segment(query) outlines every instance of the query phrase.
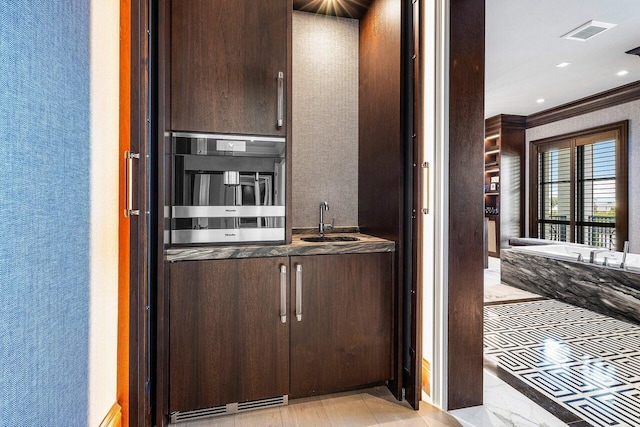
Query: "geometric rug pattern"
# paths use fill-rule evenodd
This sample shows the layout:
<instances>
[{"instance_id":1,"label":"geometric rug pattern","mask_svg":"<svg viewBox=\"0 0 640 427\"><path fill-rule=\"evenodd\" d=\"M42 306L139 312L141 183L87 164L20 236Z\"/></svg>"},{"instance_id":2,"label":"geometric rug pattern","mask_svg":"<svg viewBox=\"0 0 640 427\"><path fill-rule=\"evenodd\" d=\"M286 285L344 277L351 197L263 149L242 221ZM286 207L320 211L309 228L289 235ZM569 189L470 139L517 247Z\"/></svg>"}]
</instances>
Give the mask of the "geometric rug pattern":
<instances>
[{"instance_id":1,"label":"geometric rug pattern","mask_svg":"<svg viewBox=\"0 0 640 427\"><path fill-rule=\"evenodd\" d=\"M489 306L484 307L484 352L486 357L509 373L566 409L594 426L627 426L640 427L640 326L612 318L554 300L537 301Z\"/></svg>"}]
</instances>

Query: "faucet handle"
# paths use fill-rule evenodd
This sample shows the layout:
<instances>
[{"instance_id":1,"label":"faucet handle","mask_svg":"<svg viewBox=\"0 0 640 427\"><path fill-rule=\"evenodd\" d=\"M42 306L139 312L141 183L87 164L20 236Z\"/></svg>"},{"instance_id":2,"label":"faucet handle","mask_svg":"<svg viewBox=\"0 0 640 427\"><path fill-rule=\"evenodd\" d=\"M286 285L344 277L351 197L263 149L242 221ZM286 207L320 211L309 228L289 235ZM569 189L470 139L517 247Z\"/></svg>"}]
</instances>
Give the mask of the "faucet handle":
<instances>
[{"instance_id":1,"label":"faucet handle","mask_svg":"<svg viewBox=\"0 0 640 427\"><path fill-rule=\"evenodd\" d=\"M329 224L323 224L323 228L326 229L333 229L335 225L335 217L333 217L331 223Z\"/></svg>"}]
</instances>

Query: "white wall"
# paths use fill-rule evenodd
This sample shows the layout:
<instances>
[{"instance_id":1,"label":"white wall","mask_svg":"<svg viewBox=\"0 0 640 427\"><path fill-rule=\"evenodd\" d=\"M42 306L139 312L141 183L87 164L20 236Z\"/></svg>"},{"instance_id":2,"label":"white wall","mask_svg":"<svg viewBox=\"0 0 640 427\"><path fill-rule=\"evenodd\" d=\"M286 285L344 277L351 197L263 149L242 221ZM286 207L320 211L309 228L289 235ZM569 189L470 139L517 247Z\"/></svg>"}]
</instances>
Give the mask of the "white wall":
<instances>
[{"instance_id":1,"label":"white wall","mask_svg":"<svg viewBox=\"0 0 640 427\"><path fill-rule=\"evenodd\" d=\"M293 11L293 71L292 128L292 195L293 227L318 227L318 206L321 201L328 201L330 208L326 218L336 217L336 226L358 226L358 60L359 20Z\"/></svg>"},{"instance_id":2,"label":"white wall","mask_svg":"<svg viewBox=\"0 0 640 427\"><path fill-rule=\"evenodd\" d=\"M527 169L529 166L530 142L549 137L559 135L625 120L629 120L629 231L630 251L640 254L640 100L639 100L575 117L532 128L526 131L527 155ZM528 208L529 198L529 172L527 171L526 195L527 206L526 229L528 234L529 226Z\"/></svg>"},{"instance_id":3,"label":"white wall","mask_svg":"<svg viewBox=\"0 0 640 427\"><path fill-rule=\"evenodd\" d=\"M90 42L91 80L91 176L90 196L91 202L90 222L90 306L89 355L89 426L98 426L116 400L117 356L118 240L118 218L119 114L119 1L91 0L91 38Z\"/></svg>"}]
</instances>

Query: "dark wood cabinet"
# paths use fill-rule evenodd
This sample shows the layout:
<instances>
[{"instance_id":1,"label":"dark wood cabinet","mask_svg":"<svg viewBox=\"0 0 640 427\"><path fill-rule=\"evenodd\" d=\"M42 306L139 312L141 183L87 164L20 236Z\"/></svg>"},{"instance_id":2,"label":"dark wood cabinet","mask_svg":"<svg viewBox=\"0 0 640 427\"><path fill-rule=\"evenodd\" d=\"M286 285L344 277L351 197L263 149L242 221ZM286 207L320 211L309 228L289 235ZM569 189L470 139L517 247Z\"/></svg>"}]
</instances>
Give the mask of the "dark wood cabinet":
<instances>
[{"instance_id":1,"label":"dark wood cabinet","mask_svg":"<svg viewBox=\"0 0 640 427\"><path fill-rule=\"evenodd\" d=\"M187 411L230 403L286 395L289 383L289 318L286 323L281 323L281 266L288 266L288 257L174 262L169 266L170 284L170 370L169 411ZM286 279L285 293L289 291Z\"/></svg>"},{"instance_id":2,"label":"dark wood cabinet","mask_svg":"<svg viewBox=\"0 0 640 427\"><path fill-rule=\"evenodd\" d=\"M487 235L485 236L489 255L499 258L501 249L509 248L509 239L524 236L524 216L525 148L525 142L526 116L506 115L501 114L485 120L485 198L485 215L488 219Z\"/></svg>"},{"instance_id":3,"label":"dark wood cabinet","mask_svg":"<svg viewBox=\"0 0 640 427\"><path fill-rule=\"evenodd\" d=\"M286 135L286 79L291 78L287 74L287 39L290 11L290 0L184 0L171 2L171 130L268 135ZM278 74L283 72L282 88L280 92Z\"/></svg>"},{"instance_id":4,"label":"dark wood cabinet","mask_svg":"<svg viewBox=\"0 0 640 427\"><path fill-rule=\"evenodd\" d=\"M392 379L392 312L393 300L392 277L392 253L374 253L368 254L302 256L291 257L291 338L290 357L291 369L290 396L294 398L335 392ZM297 318L298 303L295 299L301 295L302 309L301 318Z\"/></svg>"}]
</instances>

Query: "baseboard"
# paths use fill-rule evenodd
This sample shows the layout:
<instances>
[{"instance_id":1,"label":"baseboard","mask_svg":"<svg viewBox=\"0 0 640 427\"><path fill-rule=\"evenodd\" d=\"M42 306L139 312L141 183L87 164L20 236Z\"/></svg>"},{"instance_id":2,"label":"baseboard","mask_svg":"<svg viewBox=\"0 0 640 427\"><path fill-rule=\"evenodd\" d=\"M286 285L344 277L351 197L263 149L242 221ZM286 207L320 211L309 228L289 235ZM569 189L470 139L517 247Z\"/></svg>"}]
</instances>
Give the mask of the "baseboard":
<instances>
[{"instance_id":1,"label":"baseboard","mask_svg":"<svg viewBox=\"0 0 640 427\"><path fill-rule=\"evenodd\" d=\"M99 427L122 427L122 410L120 405L116 401L113 405L106 416L100 424Z\"/></svg>"},{"instance_id":2,"label":"baseboard","mask_svg":"<svg viewBox=\"0 0 640 427\"><path fill-rule=\"evenodd\" d=\"M427 395L431 396L430 377L430 364L427 360L423 358L422 361L422 389Z\"/></svg>"}]
</instances>

